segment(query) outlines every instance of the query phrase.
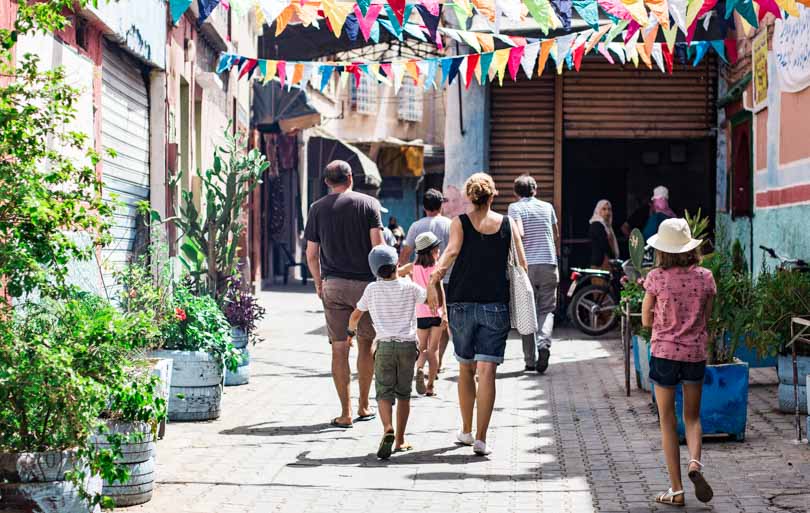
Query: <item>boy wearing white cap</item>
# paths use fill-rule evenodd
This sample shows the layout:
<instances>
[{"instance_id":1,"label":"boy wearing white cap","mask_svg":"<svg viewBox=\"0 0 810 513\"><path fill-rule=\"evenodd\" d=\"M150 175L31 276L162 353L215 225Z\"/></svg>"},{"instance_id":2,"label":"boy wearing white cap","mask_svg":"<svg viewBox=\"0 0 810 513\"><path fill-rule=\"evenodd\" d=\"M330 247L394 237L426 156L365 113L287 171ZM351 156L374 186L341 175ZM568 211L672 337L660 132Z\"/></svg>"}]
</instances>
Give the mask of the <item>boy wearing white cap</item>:
<instances>
[{"instance_id":1,"label":"boy wearing white cap","mask_svg":"<svg viewBox=\"0 0 810 513\"><path fill-rule=\"evenodd\" d=\"M646 292L642 308L642 322L645 327L652 327L650 371L650 378L656 385L656 401L658 405L663 448L672 486L654 499L659 503L681 506L685 503L681 472L675 408L676 387L680 384L683 389L683 415L690 458L688 465L688 476L694 484L696 497L703 503L711 500L714 493L701 472L702 430L700 419L700 406L707 356L707 321L711 316L716 287L711 271L699 266L701 240L693 239L689 225L684 219L667 219L661 223L657 233L648 240L648 244L656 249L656 268L649 273L644 284Z\"/></svg>"},{"instance_id":2,"label":"boy wearing white cap","mask_svg":"<svg viewBox=\"0 0 810 513\"><path fill-rule=\"evenodd\" d=\"M378 458L388 459L393 452L407 450L411 447L405 443L404 435L410 411L410 399L414 375L414 366L419 355L416 332L416 305L425 303L427 298L426 290L407 279L398 277L397 269L398 255L394 248L386 245L378 245L373 248L368 256L369 266L378 279L367 286L349 320L347 333L349 345L355 335L359 322L365 312L369 312L376 332L374 362L375 385L378 408L384 431L377 453ZM393 425L393 404L397 401L396 431Z\"/></svg>"}]
</instances>

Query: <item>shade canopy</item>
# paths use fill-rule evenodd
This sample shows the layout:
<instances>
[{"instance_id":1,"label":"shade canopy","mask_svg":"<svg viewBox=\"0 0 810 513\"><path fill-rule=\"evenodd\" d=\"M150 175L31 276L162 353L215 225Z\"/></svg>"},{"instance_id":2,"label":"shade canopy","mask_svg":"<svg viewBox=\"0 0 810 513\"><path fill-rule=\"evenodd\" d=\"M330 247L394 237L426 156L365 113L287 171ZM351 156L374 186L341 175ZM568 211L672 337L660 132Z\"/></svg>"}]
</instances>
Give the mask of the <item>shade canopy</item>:
<instances>
[{"instance_id":1,"label":"shade canopy","mask_svg":"<svg viewBox=\"0 0 810 513\"><path fill-rule=\"evenodd\" d=\"M252 125L261 132L270 133L289 133L297 130L301 130L319 125L321 121L320 113L310 104L306 92L296 85L289 89L283 88L278 80L272 80L264 84L257 80L253 84L253 108Z\"/></svg>"},{"instance_id":2,"label":"shade canopy","mask_svg":"<svg viewBox=\"0 0 810 513\"><path fill-rule=\"evenodd\" d=\"M310 131L310 137L307 144L308 171L310 176L323 176L323 170L330 161L337 160L344 160L351 166L355 184L357 188L366 189L376 189L381 186L382 178L376 164L358 148L340 139L336 136L321 128L315 128Z\"/></svg>"}]
</instances>

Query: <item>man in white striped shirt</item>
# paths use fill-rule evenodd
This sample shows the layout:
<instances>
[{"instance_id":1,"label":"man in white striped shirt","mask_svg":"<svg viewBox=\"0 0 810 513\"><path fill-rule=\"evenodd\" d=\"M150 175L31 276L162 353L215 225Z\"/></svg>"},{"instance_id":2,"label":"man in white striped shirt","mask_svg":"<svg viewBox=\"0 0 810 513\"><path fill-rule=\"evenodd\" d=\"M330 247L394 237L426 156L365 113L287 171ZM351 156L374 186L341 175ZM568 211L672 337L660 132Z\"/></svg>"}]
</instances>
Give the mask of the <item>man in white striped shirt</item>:
<instances>
[{"instance_id":1,"label":"man in white striped shirt","mask_svg":"<svg viewBox=\"0 0 810 513\"><path fill-rule=\"evenodd\" d=\"M522 238L529 269L529 277L534 288L535 302L539 328L536 334L522 337L526 371L535 370L539 373L544 373L548 367L559 281L557 258L559 243L559 233L557 216L552 205L536 198L537 186L536 182L530 175L522 175L515 180L514 189L518 201L509 205L508 215L517 222Z\"/></svg>"}]
</instances>

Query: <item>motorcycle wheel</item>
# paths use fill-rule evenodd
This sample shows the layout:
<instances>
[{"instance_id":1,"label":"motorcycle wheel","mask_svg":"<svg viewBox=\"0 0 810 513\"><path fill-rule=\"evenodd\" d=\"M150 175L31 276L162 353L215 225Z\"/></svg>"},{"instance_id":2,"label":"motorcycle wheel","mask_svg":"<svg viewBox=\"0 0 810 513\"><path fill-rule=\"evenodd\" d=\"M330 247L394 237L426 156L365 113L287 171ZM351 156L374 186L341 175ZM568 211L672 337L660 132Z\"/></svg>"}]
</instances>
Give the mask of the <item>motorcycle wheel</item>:
<instances>
[{"instance_id":1,"label":"motorcycle wheel","mask_svg":"<svg viewBox=\"0 0 810 513\"><path fill-rule=\"evenodd\" d=\"M617 304L607 288L596 285L589 285L576 292L571 302L570 311L570 317L574 326L585 334L592 336L600 336L612 331L616 326L619 320L619 315L617 311Z\"/></svg>"}]
</instances>

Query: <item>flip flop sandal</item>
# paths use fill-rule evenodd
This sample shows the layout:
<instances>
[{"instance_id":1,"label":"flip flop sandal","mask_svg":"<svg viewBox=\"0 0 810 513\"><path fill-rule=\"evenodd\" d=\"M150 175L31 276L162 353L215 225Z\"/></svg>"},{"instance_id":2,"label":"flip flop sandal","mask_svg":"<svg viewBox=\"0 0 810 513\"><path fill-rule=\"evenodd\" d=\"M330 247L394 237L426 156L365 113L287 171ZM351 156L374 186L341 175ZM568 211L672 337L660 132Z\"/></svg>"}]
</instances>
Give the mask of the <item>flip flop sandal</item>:
<instances>
[{"instance_id":1,"label":"flip flop sandal","mask_svg":"<svg viewBox=\"0 0 810 513\"><path fill-rule=\"evenodd\" d=\"M702 473L702 470L704 466L700 461L693 459L689 461L688 466L694 463L698 465L699 469L697 470L690 470L687 475L694 485L696 498L703 503L709 502L713 497L713 490L706 480Z\"/></svg>"},{"instance_id":2,"label":"flip flop sandal","mask_svg":"<svg viewBox=\"0 0 810 513\"><path fill-rule=\"evenodd\" d=\"M403 452L407 452L413 450L413 446L409 444L405 444L394 450L395 453Z\"/></svg>"},{"instance_id":3,"label":"flip flop sandal","mask_svg":"<svg viewBox=\"0 0 810 513\"><path fill-rule=\"evenodd\" d=\"M364 422L373 420L377 417L376 413L372 413L367 415L359 416L355 419L353 419L357 422Z\"/></svg>"},{"instance_id":4,"label":"flip flop sandal","mask_svg":"<svg viewBox=\"0 0 810 513\"><path fill-rule=\"evenodd\" d=\"M427 397L435 397L436 395L435 391L426 391L424 395Z\"/></svg>"},{"instance_id":5,"label":"flip flop sandal","mask_svg":"<svg viewBox=\"0 0 810 513\"><path fill-rule=\"evenodd\" d=\"M395 436L394 432L387 432L383 437L381 441L376 455L380 459L389 459L392 453L392 448L395 441Z\"/></svg>"},{"instance_id":6,"label":"flip flop sandal","mask_svg":"<svg viewBox=\"0 0 810 513\"><path fill-rule=\"evenodd\" d=\"M685 501L678 502L674 500L676 497L685 495L683 490L675 492L670 488L668 491L656 497L655 500L656 503L664 504L679 507L685 506Z\"/></svg>"},{"instance_id":7,"label":"flip flop sandal","mask_svg":"<svg viewBox=\"0 0 810 513\"><path fill-rule=\"evenodd\" d=\"M336 417L331 420L330 425L333 427L344 429L348 429L353 427L353 425L351 424L346 424L338 422L338 418Z\"/></svg>"},{"instance_id":8,"label":"flip flop sandal","mask_svg":"<svg viewBox=\"0 0 810 513\"><path fill-rule=\"evenodd\" d=\"M425 395L426 389L425 376L423 370L418 370L416 374L415 381L416 381L415 385L416 391L419 395Z\"/></svg>"}]
</instances>

